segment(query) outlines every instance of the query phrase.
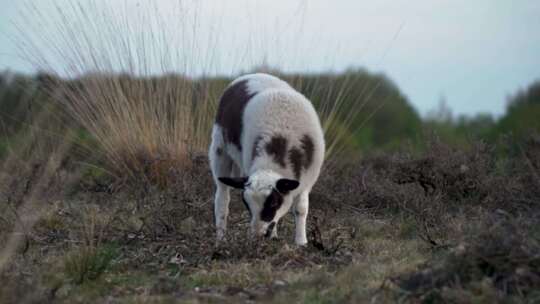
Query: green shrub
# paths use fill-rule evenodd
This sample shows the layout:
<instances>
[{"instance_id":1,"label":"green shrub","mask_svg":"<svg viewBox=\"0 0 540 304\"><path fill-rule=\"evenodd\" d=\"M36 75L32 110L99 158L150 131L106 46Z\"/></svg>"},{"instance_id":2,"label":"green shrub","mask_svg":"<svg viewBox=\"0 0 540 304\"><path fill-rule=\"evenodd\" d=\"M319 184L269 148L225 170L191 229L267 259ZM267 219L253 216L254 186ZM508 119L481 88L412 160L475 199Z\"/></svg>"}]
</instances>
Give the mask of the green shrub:
<instances>
[{"instance_id":1,"label":"green shrub","mask_svg":"<svg viewBox=\"0 0 540 304\"><path fill-rule=\"evenodd\" d=\"M77 248L66 256L64 266L66 276L75 284L80 284L97 279L102 274L109 269L113 261L118 255L118 247L111 245L103 245L98 247L94 246L82 246Z\"/></svg>"}]
</instances>

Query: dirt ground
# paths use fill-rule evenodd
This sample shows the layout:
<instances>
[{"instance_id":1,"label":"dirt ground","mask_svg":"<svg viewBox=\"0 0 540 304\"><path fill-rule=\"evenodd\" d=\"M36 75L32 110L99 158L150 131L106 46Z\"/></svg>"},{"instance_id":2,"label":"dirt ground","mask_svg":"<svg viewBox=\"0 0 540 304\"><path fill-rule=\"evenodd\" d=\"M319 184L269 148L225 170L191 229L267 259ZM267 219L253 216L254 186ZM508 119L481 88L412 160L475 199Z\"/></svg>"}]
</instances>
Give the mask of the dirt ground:
<instances>
[{"instance_id":1,"label":"dirt ground","mask_svg":"<svg viewBox=\"0 0 540 304\"><path fill-rule=\"evenodd\" d=\"M392 303L397 302L448 303L532 303L540 301L540 216L540 156L537 142L532 142L522 153L501 157L490 147L480 144L465 150L459 150L435 143L423 154L399 153L374 155L352 164L336 164L326 168L312 194L308 225L309 244L305 247L294 246L294 218L292 214L286 216L279 225L279 238L255 240L248 237L249 216L236 192L232 199L227 240L216 246L212 213L213 187L205 156L194 157L192 169L176 172L166 185L147 183L119 183L94 170L75 173L68 165L62 165L44 182L39 179L42 162L27 163L9 176L5 174L1 194L0 239L5 245L14 232L24 236L0 274L0 303L177 303L285 303ZM16 223L33 210L39 210L39 217L31 227L21 227Z\"/></svg>"}]
</instances>

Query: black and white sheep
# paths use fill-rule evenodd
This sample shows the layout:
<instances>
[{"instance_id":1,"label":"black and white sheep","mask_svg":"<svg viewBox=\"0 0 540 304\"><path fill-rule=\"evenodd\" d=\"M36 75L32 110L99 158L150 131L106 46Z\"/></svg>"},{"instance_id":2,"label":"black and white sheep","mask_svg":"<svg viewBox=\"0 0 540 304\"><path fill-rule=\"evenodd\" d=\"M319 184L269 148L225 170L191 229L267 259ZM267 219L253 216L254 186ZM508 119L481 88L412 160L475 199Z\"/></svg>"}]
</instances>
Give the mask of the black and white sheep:
<instances>
[{"instance_id":1,"label":"black and white sheep","mask_svg":"<svg viewBox=\"0 0 540 304\"><path fill-rule=\"evenodd\" d=\"M309 194L320 173L325 151L324 137L319 118L311 102L285 82L274 76L259 73L242 76L233 81L226 89L220 100L216 118L212 133L212 141L209 152L210 165L216 185L215 203L214 207L218 241L223 239L226 229L230 198L229 187L241 189L244 203L251 215L251 232L256 235L277 236L277 224L280 218L287 213L294 204L295 223L296 225L295 242L300 245L307 244L306 229L306 221L309 204Z\"/></svg>"}]
</instances>

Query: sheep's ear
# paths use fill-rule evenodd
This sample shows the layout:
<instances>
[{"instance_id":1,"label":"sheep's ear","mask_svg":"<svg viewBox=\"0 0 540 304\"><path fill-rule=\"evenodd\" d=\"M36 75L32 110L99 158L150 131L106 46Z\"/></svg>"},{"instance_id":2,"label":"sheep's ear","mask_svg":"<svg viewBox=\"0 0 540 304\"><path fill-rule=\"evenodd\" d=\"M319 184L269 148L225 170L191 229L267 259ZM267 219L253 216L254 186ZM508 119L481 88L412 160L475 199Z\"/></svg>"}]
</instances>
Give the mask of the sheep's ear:
<instances>
[{"instance_id":1,"label":"sheep's ear","mask_svg":"<svg viewBox=\"0 0 540 304\"><path fill-rule=\"evenodd\" d=\"M281 193L286 194L291 191L295 189L299 186L299 182L295 180L289 179L279 179L276 183L276 189Z\"/></svg>"},{"instance_id":2,"label":"sheep's ear","mask_svg":"<svg viewBox=\"0 0 540 304\"><path fill-rule=\"evenodd\" d=\"M248 177L240 177L236 178L224 177L219 177L218 180L224 184L231 187L239 189L244 189L245 187L246 182L248 181Z\"/></svg>"}]
</instances>

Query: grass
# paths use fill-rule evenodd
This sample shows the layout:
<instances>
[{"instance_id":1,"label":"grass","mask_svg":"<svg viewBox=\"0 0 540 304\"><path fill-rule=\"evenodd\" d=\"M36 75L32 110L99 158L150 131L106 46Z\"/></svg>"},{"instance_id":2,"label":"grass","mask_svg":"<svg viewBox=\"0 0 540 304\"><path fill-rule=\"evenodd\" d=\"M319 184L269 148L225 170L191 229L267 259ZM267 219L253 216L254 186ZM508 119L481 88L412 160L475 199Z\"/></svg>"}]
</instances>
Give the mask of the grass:
<instances>
[{"instance_id":1,"label":"grass","mask_svg":"<svg viewBox=\"0 0 540 304\"><path fill-rule=\"evenodd\" d=\"M156 7L148 12L140 12L139 18L147 22L129 22L127 16L111 9L96 9L92 3L70 3L62 6L57 4L45 17L37 7L30 6L26 12L35 22L24 27L21 42L21 50L26 59L35 64L38 68L51 74L45 81L45 91L51 98L59 103L76 125L82 127L91 137L99 149L92 145L85 146L87 153L99 153L109 173L120 178L145 179L161 184L167 181L167 173L170 168L186 168L190 166L190 155L201 152L208 147L210 130L217 96L209 95L204 83L200 87L189 78L168 74L174 70L189 75L193 68L185 60L186 53L197 51L186 46L190 44L187 37L198 30L193 27L193 33L178 35L178 31L189 31L187 25L192 18L181 3L165 13ZM162 23L169 15L173 14L177 23L174 33L168 33ZM60 57L67 67L64 71L57 67L56 61ZM40 27L52 27L53 31L41 32ZM162 50L165 40L167 48ZM156 78L155 74L166 74ZM185 37L185 42L178 37Z\"/></svg>"},{"instance_id":2,"label":"grass","mask_svg":"<svg viewBox=\"0 0 540 304\"><path fill-rule=\"evenodd\" d=\"M528 153L511 156L505 169L485 165L496 153L488 154L486 149L456 150L435 142L430 151L413 157L406 153L369 157L353 166L345 164L346 168L326 168L324 176L313 192L309 221L309 246L298 249L293 243L294 220L289 215L280 226L280 239L271 241L255 241L247 238L247 214L237 196L233 198L228 242L215 248L211 201L213 193L206 162L189 170L189 177L176 180L177 184L165 190L158 187L105 192L89 187L46 203L48 208L27 234L27 244L15 250L0 275L11 283L0 288L0 300L25 302L52 299L58 302L80 303L110 300L126 303L151 302L191 302L232 303L247 301L274 303L289 301L304 303L371 303L461 301L472 299L480 303L536 301L539 265L537 206L527 203L539 194L529 183L534 182L534 172L523 169L537 166L535 159L528 164L522 158L535 153L534 143L523 147ZM475 178L479 184L462 187L448 174L463 165L470 167L463 179ZM404 173L419 178L415 172L422 172L426 178L403 183ZM436 186L425 193L421 182L426 180ZM425 167L425 158L431 158L439 165ZM497 197L483 195L488 191L497 191ZM474 186L477 193L469 197L470 186ZM92 177L88 180L80 183L101 182ZM501 186L499 178L504 178L505 186ZM488 268L483 261L491 261Z\"/></svg>"},{"instance_id":3,"label":"grass","mask_svg":"<svg viewBox=\"0 0 540 304\"><path fill-rule=\"evenodd\" d=\"M75 284L79 285L89 281L95 280L107 270L118 256L120 250L113 243L103 244L102 241L104 230L111 221L111 217L106 214L100 213L97 206L83 207L84 216L81 227L81 236L82 240L81 244L75 246L67 255L64 262L64 272L69 281Z\"/></svg>"},{"instance_id":4,"label":"grass","mask_svg":"<svg viewBox=\"0 0 540 304\"><path fill-rule=\"evenodd\" d=\"M67 255L64 263L65 273L69 280L76 284L82 284L88 281L95 280L106 271L111 264L115 257L117 257L117 250L114 246L108 245L102 245L104 246L94 247L87 246L75 249L75 250Z\"/></svg>"}]
</instances>

